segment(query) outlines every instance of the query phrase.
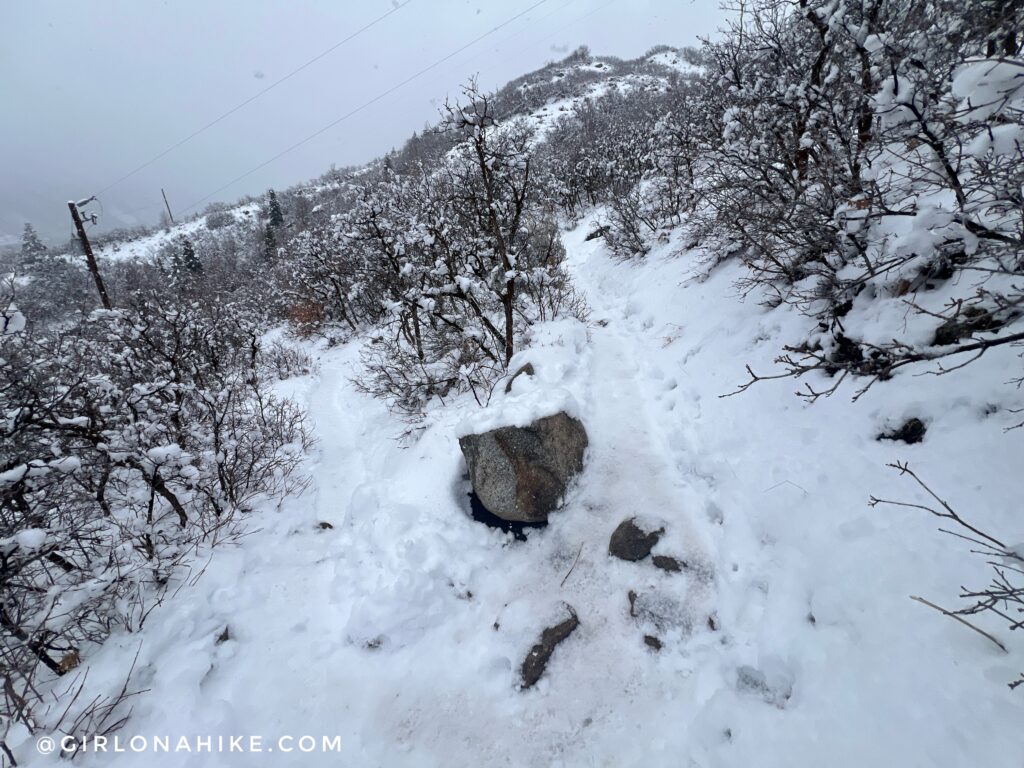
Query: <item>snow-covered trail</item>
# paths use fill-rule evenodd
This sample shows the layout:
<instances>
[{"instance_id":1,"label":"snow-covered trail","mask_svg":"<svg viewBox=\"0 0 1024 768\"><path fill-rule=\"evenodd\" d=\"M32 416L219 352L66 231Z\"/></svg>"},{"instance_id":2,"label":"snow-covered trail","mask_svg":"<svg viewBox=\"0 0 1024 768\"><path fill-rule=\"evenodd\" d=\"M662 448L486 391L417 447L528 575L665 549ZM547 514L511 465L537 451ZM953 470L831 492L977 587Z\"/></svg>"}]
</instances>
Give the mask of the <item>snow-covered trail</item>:
<instances>
[{"instance_id":1,"label":"snow-covered trail","mask_svg":"<svg viewBox=\"0 0 1024 768\"><path fill-rule=\"evenodd\" d=\"M144 632L136 683L152 690L137 702L131 733L260 734L270 743L279 735L340 735L347 764L395 766L638 764L646 759L671 763L679 752L686 713L693 710L696 637L714 637L705 625L713 608L715 575L702 515L687 508L688 484L679 478L687 451L663 426L672 405L672 381L655 370L648 349L611 294L592 303L609 321L588 331L578 324L555 324L537 344L549 346L537 378L553 377L573 391L590 434L588 468L563 510L524 544L470 520L456 426L476 405L470 400L436 413L429 427L407 448L396 439L403 428L377 403L356 392L350 381L358 362L358 344L322 352L317 376L288 384L305 401L319 441L311 468L315 480L304 496L253 516L254 531L238 546L217 551L201 580L157 612ZM618 522L635 515L666 525L666 534L657 550L686 562L693 573L666 574L649 565L619 562L607 556L608 538ZM542 682L528 693L516 690L520 664L541 630L564 613L566 603L577 611L582 627L557 651ZM252 765L252 755L147 755L157 765ZM115 659L138 638L114 638L95 661L114 680L123 667ZM338 755L274 755L274 765L335 764ZM629 591L649 610L646 621L629 616ZM659 634L666 648L657 655L642 642L646 632ZM216 642L226 626L231 639Z\"/></svg>"},{"instance_id":2,"label":"snow-covered trail","mask_svg":"<svg viewBox=\"0 0 1024 768\"><path fill-rule=\"evenodd\" d=\"M607 327L594 331L595 349L618 325L623 353L641 361L632 404L656 425L647 435L653 454L672 457L677 508L692 513L705 536L715 574L713 605L720 630L713 646L698 634L681 652L694 658L699 680L681 694L693 693L677 725L689 733L675 745L694 765L921 765L1014 764L1016 726L1024 705L1004 684L1015 676L1014 663L988 643L938 616L922 615L906 595L925 593L951 600L965 579L985 583L984 564L935 530L933 521L920 513L868 508L867 495L913 499L913 493L885 464L908 459L997 529L1015 529L1012 445L999 447L999 427L980 416L1007 395L998 389L1008 358L966 371L964 377L908 377L874 389L853 405L848 391L811 405L792 395L798 384L790 380L762 384L739 396L721 398L746 380L744 364L769 371L781 345L803 339L805 320L795 313L767 310L736 295L737 265L727 265L704 278L700 252L687 253L672 242L641 263L615 263L601 246L583 239L595 226L587 223L565 236L573 274ZM918 447L876 440L877 434L915 415L929 422L929 440ZM971 506L983 492L987 508Z\"/></svg>"},{"instance_id":3,"label":"snow-covered trail","mask_svg":"<svg viewBox=\"0 0 1024 768\"><path fill-rule=\"evenodd\" d=\"M779 345L799 333L801 320L737 301L727 267L697 283L695 255L654 255L641 265L613 262L585 222L565 235L570 269L593 309L589 327L565 320L539 327L521 359L534 362L538 375L518 378L509 399L499 392L495 408L549 389L568 392L589 432L588 464L563 508L521 544L470 519L457 432L464 418L480 410L470 397L436 410L413 442L399 442L402 425L350 383L358 365L359 343L319 351L320 373L284 384L307 405L319 442L310 468L315 480L305 495L253 515L241 545L217 550L202 577L154 613L141 634L114 637L90 660L92 684L113 690L142 642L134 684L146 689L124 734L259 735L271 746L279 735L341 736L341 753L146 754L146 763L157 766L661 766L944 766L1012 764L1023 705L1004 685L1017 674L1014 660L943 617L918 610L906 595L951 596L964 580L984 580L984 567L914 513L872 511L864 503L869 492L899 498L908 492L883 464L906 458L950 486L952 500L970 504L972 487L983 485L992 508L1012 520L1015 456L992 445L992 425L977 418L999 377L983 368L868 395L857 406L840 396L809 407L791 395L792 382L766 384L740 397L719 399L743 379L743 366L769 367ZM655 551L687 563L677 574L608 557L608 540L616 525L632 515L666 529ZM565 615L567 603L578 613L581 626L554 654L543 680L529 692L517 690L520 664L542 629ZM911 414L929 418L929 439L918 447L876 441L882 427ZM85 755L84 767L138 765L138 755ZM644 645L645 633L665 643L658 653Z\"/></svg>"}]
</instances>

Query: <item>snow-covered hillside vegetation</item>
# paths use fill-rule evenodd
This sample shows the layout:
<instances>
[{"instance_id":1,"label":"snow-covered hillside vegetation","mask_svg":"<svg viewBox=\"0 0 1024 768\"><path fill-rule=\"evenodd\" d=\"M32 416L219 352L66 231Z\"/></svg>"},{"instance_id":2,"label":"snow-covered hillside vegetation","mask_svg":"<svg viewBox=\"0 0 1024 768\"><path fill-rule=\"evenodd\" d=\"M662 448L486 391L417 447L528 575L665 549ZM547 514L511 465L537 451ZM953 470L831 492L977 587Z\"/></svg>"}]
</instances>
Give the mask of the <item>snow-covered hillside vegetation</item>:
<instances>
[{"instance_id":1,"label":"snow-covered hillside vegetation","mask_svg":"<svg viewBox=\"0 0 1024 768\"><path fill-rule=\"evenodd\" d=\"M38 737L123 736L258 736L268 754L286 737L313 736L318 748L265 755L199 748L76 754L81 765L274 765L951 766L1017 764L1024 713L1020 493L1024 120L1023 8L977 3L761 3L702 49L659 48L632 62L577 52L488 95L470 81L436 126L368 167L344 170L100 253L114 308L96 311L86 272L33 244L12 280L0 365L5 447L1 483L6 759L39 766L60 758L35 754ZM586 428L584 463L544 522L529 527L488 510L459 438L534 425L560 413ZM515 460L497 485L548 478L513 443L494 438ZM54 300L46 280L74 288L83 313Z\"/></svg>"}]
</instances>

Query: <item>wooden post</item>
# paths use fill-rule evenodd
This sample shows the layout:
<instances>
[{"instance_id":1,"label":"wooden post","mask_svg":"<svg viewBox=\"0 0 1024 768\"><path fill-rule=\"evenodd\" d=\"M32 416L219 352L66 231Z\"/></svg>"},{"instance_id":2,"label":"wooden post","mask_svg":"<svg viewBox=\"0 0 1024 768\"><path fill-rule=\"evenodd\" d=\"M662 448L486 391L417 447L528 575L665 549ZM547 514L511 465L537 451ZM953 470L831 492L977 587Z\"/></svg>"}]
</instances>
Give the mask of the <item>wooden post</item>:
<instances>
[{"instance_id":1,"label":"wooden post","mask_svg":"<svg viewBox=\"0 0 1024 768\"><path fill-rule=\"evenodd\" d=\"M77 204L73 201L69 201L68 206L86 257L88 268L93 277L102 305L106 309L112 309L112 305L99 271L98 265L89 242Z\"/></svg>"},{"instance_id":2,"label":"wooden post","mask_svg":"<svg viewBox=\"0 0 1024 768\"><path fill-rule=\"evenodd\" d=\"M175 222L164 190L165 189L161 188L161 193L165 202L165 206L169 216L172 226Z\"/></svg>"}]
</instances>

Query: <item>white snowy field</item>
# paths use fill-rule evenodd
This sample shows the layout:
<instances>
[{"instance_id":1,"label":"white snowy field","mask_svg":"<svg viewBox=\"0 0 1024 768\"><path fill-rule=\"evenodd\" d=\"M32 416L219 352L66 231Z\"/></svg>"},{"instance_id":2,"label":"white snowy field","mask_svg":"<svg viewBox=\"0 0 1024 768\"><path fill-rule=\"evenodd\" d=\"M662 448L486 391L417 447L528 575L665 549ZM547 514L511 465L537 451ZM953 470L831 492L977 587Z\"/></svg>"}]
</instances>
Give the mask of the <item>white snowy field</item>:
<instances>
[{"instance_id":1,"label":"white snowy field","mask_svg":"<svg viewBox=\"0 0 1024 768\"><path fill-rule=\"evenodd\" d=\"M304 496L254 514L242 544L216 551L199 581L182 589L134 636L114 636L88 660L91 692L117 688L141 643L132 687L145 688L121 737L259 735L271 746L280 735L341 736L341 753L127 754L79 755L81 766L551 766L1018 766L1024 693L1006 687L1024 668L1021 640L998 625L984 625L1010 647L1009 654L955 621L908 599L914 594L953 608L960 586L988 583L987 565L922 511L867 505L869 495L912 501L922 496L885 464L904 459L963 515L1003 537L1023 539L1018 512L1022 432L1004 433L1024 399L1007 381L1014 351L998 348L963 370L941 377L906 369L851 404L852 384L811 406L792 394L799 382L770 380L734 397L719 398L746 380L744 365L769 373L781 345L805 339L808 320L786 308L769 310L735 295L740 266L725 265L700 282L700 253L670 256L668 246L638 264L613 262L585 222L565 235L571 271L593 310L587 326L564 319L538 328L517 362L533 361L538 375L518 378L509 396L498 386L493 407L508 415L570 402L590 433L586 468L562 510L523 543L470 519L458 433L480 408L468 397L435 410L415 441L398 441L403 426L350 384L358 363L358 343L319 352L319 374L284 385L308 406L320 442L310 468L315 480ZM608 557L611 530L632 515L667 528L655 551L688 563L678 575ZM517 689L519 665L541 631L565 614L571 604L582 625L555 653L540 684L526 692ZM913 415L928 423L927 437L917 446L875 438ZM17 756L30 765L46 764L26 741ZM644 645L645 633L663 640L660 653ZM857 306L848 321L870 323Z\"/></svg>"}]
</instances>

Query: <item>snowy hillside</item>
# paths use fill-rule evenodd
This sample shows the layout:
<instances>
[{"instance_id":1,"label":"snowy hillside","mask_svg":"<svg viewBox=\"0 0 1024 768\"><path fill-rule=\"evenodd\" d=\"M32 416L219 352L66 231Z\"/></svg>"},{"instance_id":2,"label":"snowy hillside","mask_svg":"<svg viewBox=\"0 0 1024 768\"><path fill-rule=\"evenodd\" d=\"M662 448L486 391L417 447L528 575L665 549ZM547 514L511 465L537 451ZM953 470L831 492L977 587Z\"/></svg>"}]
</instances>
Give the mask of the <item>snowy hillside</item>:
<instances>
[{"instance_id":1,"label":"snowy hillside","mask_svg":"<svg viewBox=\"0 0 1024 768\"><path fill-rule=\"evenodd\" d=\"M380 159L232 207L221 203L182 225L100 250L99 268L49 251L28 231L0 304L0 414L5 456L0 464L0 657L10 681L0 694L0 764L105 766L301 766L902 766L1014 766L1020 762L1024 690L1020 497L1024 337L1024 9L883 2L876 8L815 0L806 7L768 3L743 12L701 49L656 47L634 61L594 56L584 47L490 94L470 77L432 125Z\"/></svg>"},{"instance_id":2,"label":"snowy hillside","mask_svg":"<svg viewBox=\"0 0 1024 768\"><path fill-rule=\"evenodd\" d=\"M470 397L432 413L427 428L411 446L394 441L402 425L350 385L361 341L317 353L320 374L288 385L309 408L319 442L310 491L253 518L243 543L218 553L197 583L152 616L143 633L112 638L93 661L93 684L117 684L141 641L135 684L151 691L135 703L133 733L339 734L342 760L353 765L794 765L838 765L1006 765L1024 708L1018 696L991 681L1013 677L1015 666L987 640L907 598L953 593L963 578L983 580L985 568L920 511L868 508L867 494L913 498L913 490L883 465L903 459L949 492L949 501L971 509L976 488L986 488L985 523L1012 524L1018 457L991 436L1009 418L984 416L1009 355L994 355L962 377L909 377L854 404L840 396L810 407L789 394L791 383L770 383L735 398L719 398L744 379L743 365L770 367L773 349L764 339L796 334L800 316L735 301L735 268L720 268L703 281L700 254L654 255L641 267L615 262L597 241L585 242L589 219L565 234L569 262L594 311L589 325L563 320L534 328L531 346L516 360L534 362L538 381L518 382L505 400L532 400L534 387L568 390L592 437L585 471L562 510L523 543L470 519L464 470L455 440L460 422L479 409ZM680 574L608 557L608 537L621 520L635 515L667 529L655 551L686 563ZM518 666L539 631L569 603L579 615L580 629L557 650L542 684L528 693L517 692ZM912 446L875 439L878 434L912 414L929 423L925 442ZM136 756L82 756L82 765L134 765ZM277 756L275 765L321 764L307 755ZM181 755L147 755L149 764L182 766ZM251 765L245 754L217 756L217 765ZM644 645L644 634L660 638L660 652Z\"/></svg>"},{"instance_id":3,"label":"snowy hillside","mask_svg":"<svg viewBox=\"0 0 1024 768\"><path fill-rule=\"evenodd\" d=\"M163 248L176 242L183 238L188 238L209 229L206 218L201 216L190 221L159 230L148 236L110 244L97 249L96 256L101 259L116 260L138 260L151 258ZM228 225L251 222L259 209L259 205L247 204L231 208L226 212L230 219Z\"/></svg>"}]
</instances>

